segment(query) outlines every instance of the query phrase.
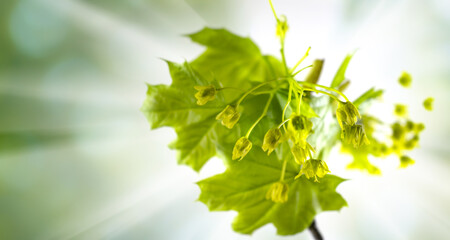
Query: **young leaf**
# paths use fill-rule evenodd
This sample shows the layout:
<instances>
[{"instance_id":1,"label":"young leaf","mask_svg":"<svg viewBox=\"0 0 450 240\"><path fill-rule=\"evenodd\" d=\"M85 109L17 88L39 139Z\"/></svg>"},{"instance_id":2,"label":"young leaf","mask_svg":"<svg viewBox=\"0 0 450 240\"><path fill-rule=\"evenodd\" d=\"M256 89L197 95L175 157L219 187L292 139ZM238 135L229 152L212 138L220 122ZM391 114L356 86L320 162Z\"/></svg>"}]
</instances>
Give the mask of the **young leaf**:
<instances>
[{"instance_id":1,"label":"young leaf","mask_svg":"<svg viewBox=\"0 0 450 240\"><path fill-rule=\"evenodd\" d=\"M364 103L368 101L379 97L383 94L383 90L375 90L375 88L372 88L370 89L364 93L353 102L353 104L357 107Z\"/></svg>"},{"instance_id":2,"label":"young leaf","mask_svg":"<svg viewBox=\"0 0 450 240\"><path fill-rule=\"evenodd\" d=\"M345 79L345 73L347 69L348 65L350 61L353 56L353 54L348 54L345 58L338 70L331 84L331 87L334 88L338 87Z\"/></svg>"},{"instance_id":3,"label":"young leaf","mask_svg":"<svg viewBox=\"0 0 450 240\"><path fill-rule=\"evenodd\" d=\"M207 47L206 51L191 63L193 67L199 74L205 78L216 78L224 87L231 86L237 86L240 88L249 88L249 81L258 81L260 82L272 79L282 71L282 64L276 59L269 56L263 56L257 46L248 38L244 38L231 33L224 29L217 29L205 28L199 32L189 35L191 40Z\"/></svg>"},{"instance_id":4,"label":"young leaf","mask_svg":"<svg viewBox=\"0 0 450 240\"><path fill-rule=\"evenodd\" d=\"M324 64L324 60L322 59L316 59L313 64L313 66L311 70L309 72L305 80L307 82L313 83L317 83L321 74L322 69Z\"/></svg>"}]
</instances>

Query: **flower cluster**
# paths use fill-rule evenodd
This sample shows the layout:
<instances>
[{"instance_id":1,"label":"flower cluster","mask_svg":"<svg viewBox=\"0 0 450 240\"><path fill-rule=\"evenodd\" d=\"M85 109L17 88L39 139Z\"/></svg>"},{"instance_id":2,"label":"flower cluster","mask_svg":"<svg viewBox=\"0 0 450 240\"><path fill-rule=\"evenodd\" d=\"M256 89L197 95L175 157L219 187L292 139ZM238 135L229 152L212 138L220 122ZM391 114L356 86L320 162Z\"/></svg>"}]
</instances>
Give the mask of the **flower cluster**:
<instances>
[{"instance_id":1,"label":"flower cluster","mask_svg":"<svg viewBox=\"0 0 450 240\"><path fill-rule=\"evenodd\" d=\"M340 126L342 130L341 137L346 143L353 144L354 147L357 148L363 145L367 145L371 142L368 139L364 130L363 124L357 122L361 119L361 115L355 106L349 101L346 102L340 102L336 111L336 117Z\"/></svg>"},{"instance_id":2,"label":"flower cluster","mask_svg":"<svg viewBox=\"0 0 450 240\"><path fill-rule=\"evenodd\" d=\"M411 150L417 147L419 142L420 136L420 132L424 130L424 125L421 123L415 123L410 120L405 121L398 121L391 125L392 133L391 140L392 138L392 151L398 155L402 155L404 150Z\"/></svg>"},{"instance_id":3,"label":"flower cluster","mask_svg":"<svg viewBox=\"0 0 450 240\"><path fill-rule=\"evenodd\" d=\"M276 104L280 102L271 103L275 94L282 93L289 93L281 116L274 117L282 121L275 126L271 126L264 135L261 146L262 150L269 155L278 150L283 154L285 147L289 147L292 158L284 156L280 180L272 184L266 194L266 198L278 203L285 203L288 199L289 186L284 180L287 162L293 160L299 168L298 174L294 177L294 181L304 175L308 179L313 179L317 182L331 171L322 157L325 150L319 149L318 153L308 141L309 136L314 135L313 123L310 119L311 115L302 112L302 99L311 100L312 94L304 94L305 91L319 93L327 95L337 102L337 106L331 105L336 108L335 117L341 129L340 137L343 149L346 149L361 160L358 166L368 169L372 174L380 171L368 162L367 154L383 157L395 152L400 157L401 167L405 167L415 162L404 154L404 150L410 150L418 146L419 134L424 128L423 124L417 124L407 119L408 113L406 105L396 104L394 113L399 117L399 121L392 125L392 145L379 141L373 136L374 130L374 124L381 121L369 116L362 117L357 108L342 92L350 82L339 83L337 88L323 86L316 83L318 81L298 81L294 79L295 75L302 70L295 72L296 67L306 58L310 49L308 49L303 58L290 70L285 66L286 76L275 80L263 82L244 92L236 102L231 102L220 112L216 116L216 120L220 120L222 125L230 129L234 128L241 118L242 109L240 105L248 95L263 86L267 86L271 89L257 93L270 95L260 116L248 130L246 135L241 136L235 143L231 155L231 159L241 161L252 150L253 144L250 140L250 135L255 127L266 115L271 104ZM212 85L207 86L194 86L197 91L195 97L199 106L214 100L217 92L223 89L232 89L236 86L225 88L217 89ZM284 47L284 38L289 28L285 17L278 18L274 11L277 22L276 31ZM401 86L410 87L412 80L411 76L404 71L399 79ZM433 98L427 98L423 104L426 109L432 110ZM372 92L362 94L367 98ZM247 126L247 124L238 125L241 131L243 126ZM285 121L285 118L290 111L290 116ZM341 96L346 101L340 101ZM276 106L279 110L282 106Z\"/></svg>"},{"instance_id":4,"label":"flower cluster","mask_svg":"<svg viewBox=\"0 0 450 240\"><path fill-rule=\"evenodd\" d=\"M315 91L317 90L308 88L311 84L310 82L305 88L292 78L283 79L289 83L289 94L287 103L283 109L282 120L280 124L269 129L264 136L261 149L269 155L275 151L282 143L289 147L294 160L299 167L299 172L295 179L299 178L303 175L309 179L313 178L316 182L330 172L327 165L324 160L313 158L316 152L313 146L309 143L307 139L313 132L313 123L309 118L301 113L301 105L304 91ZM336 110L336 117L338 122L342 129L341 137L347 142L352 144L356 147L369 144L362 124L357 121L362 118L357 109L350 101L344 102L339 101L339 104ZM240 103L250 94L261 86L269 84L269 81L258 85L245 92L237 102L226 106L216 117L227 128L232 129L239 121L241 116ZM271 93L262 114L250 128L246 134L237 140L232 151L232 160L242 160L251 150L253 145L249 138L253 129L266 114L271 103L274 94ZM267 193L267 198L275 202L283 202L287 201L288 186L283 182L286 162L289 159L283 159L284 163L280 181L272 186ZM198 86L194 87L199 91L194 96L198 99L197 104L202 105L214 99L217 90L212 85L208 86ZM290 105L293 93L295 96L297 105L291 106L291 114L287 120L284 119L286 110ZM323 92L335 98L331 93ZM297 108L295 112L293 108Z\"/></svg>"}]
</instances>

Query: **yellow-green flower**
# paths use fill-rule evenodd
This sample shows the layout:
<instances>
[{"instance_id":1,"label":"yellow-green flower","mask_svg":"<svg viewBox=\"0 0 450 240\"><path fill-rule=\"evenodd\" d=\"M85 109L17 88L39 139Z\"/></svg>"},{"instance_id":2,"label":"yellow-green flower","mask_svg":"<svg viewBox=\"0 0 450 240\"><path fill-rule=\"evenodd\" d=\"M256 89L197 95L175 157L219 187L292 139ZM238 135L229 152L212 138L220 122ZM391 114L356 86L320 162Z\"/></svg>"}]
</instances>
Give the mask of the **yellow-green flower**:
<instances>
[{"instance_id":1,"label":"yellow-green flower","mask_svg":"<svg viewBox=\"0 0 450 240\"><path fill-rule=\"evenodd\" d=\"M426 127L421 123L417 124L411 121L407 121L406 123L402 124L400 122L396 122L391 125L392 133L391 138L393 142L392 149L393 152L400 156L402 155L404 150L411 150L418 147L420 138L419 136L420 132Z\"/></svg>"},{"instance_id":2,"label":"yellow-green flower","mask_svg":"<svg viewBox=\"0 0 450 240\"><path fill-rule=\"evenodd\" d=\"M385 143L381 143L375 140L374 142L371 142L369 149L370 153L374 156L379 157L384 157L390 154L390 149Z\"/></svg>"},{"instance_id":3,"label":"yellow-green flower","mask_svg":"<svg viewBox=\"0 0 450 240\"><path fill-rule=\"evenodd\" d=\"M433 109L434 98L430 97L426 99L425 99L423 103L424 108L429 111L432 111Z\"/></svg>"},{"instance_id":4,"label":"yellow-green flower","mask_svg":"<svg viewBox=\"0 0 450 240\"><path fill-rule=\"evenodd\" d=\"M289 26L288 26L286 17L283 14L279 20L278 18L276 30L276 35L280 37L280 38L284 38L286 34L289 29Z\"/></svg>"},{"instance_id":5,"label":"yellow-green flower","mask_svg":"<svg viewBox=\"0 0 450 240\"><path fill-rule=\"evenodd\" d=\"M300 172L295 178L299 178L303 173L309 179L313 177L315 178L315 182L319 182L317 178L317 177L321 178L325 176L326 174L330 172L326 163L322 160L314 159L310 159L304 163Z\"/></svg>"},{"instance_id":6,"label":"yellow-green flower","mask_svg":"<svg viewBox=\"0 0 450 240\"><path fill-rule=\"evenodd\" d=\"M312 123L307 117L298 115L297 114L293 114L290 118L287 129L289 137L292 139L295 144L299 144L302 148L306 148L306 139L311 131L313 125Z\"/></svg>"},{"instance_id":7,"label":"yellow-green flower","mask_svg":"<svg viewBox=\"0 0 450 240\"><path fill-rule=\"evenodd\" d=\"M406 105L400 104L396 104L395 107L394 114L399 117L407 117L408 114L408 110Z\"/></svg>"},{"instance_id":8,"label":"yellow-green flower","mask_svg":"<svg viewBox=\"0 0 450 240\"><path fill-rule=\"evenodd\" d=\"M392 137L394 141L398 141L404 139L406 132L399 122L395 122L395 123L391 125L392 133Z\"/></svg>"},{"instance_id":9,"label":"yellow-green flower","mask_svg":"<svg viewBox=\"0 0 450 240\"><path fill-rule=\"evenodd\" d=\"M425 125L422 123L417 123L419 124L415 124L413 130L415 133L419 133L425 129Z\"/></svg>"},{"instance_id":10,"label":"yellow-green flower","mask_svg":"<svg viewBox=\"0 0 450 240\"><path fill-rule=\"evenodd\" d=\"M413 131L415 126L414 122L413 122L410 120L409 119L406 123L405 128L408 132Z\"/></svg>"},{"instance_id":11,"label":"yellow-green flower","mask_svg":"<svg viewBox=\"0 0 450 240\"><path fill-rule=\"evenodd\" d=\"M398 80L400 84L404 87L410 87L412 80L412 78L410 74L406 72L402 72L402 73Z\"/></svg>"},{"instance_id":12,"label":"yellow-green flower","mask_svg":"<svg viewBox=\"0 0 450 240\"><path fill-rule=\"evenodd\" d=\"M366 134L364 130L363 125L359 124L356 124L352 126L345 126L344 130L342 132L341 136L344 140L345 142L349 144L353 144L354 147L357 148L363 145L368 145L370 142L366 135Z\"/></svg>"},{"instance_id":13,"label":"yellow-green flower","mask_svg":"<svg viewBox=\"0 0 450 240\"><path fill-rule=\"evenodd\" d=\"M405 168L415 163L415 161L409 157L405 155L404 155L400 157L400 168Z\"/></svg>"},{"instance_id":14,"label":"yellow-green flower","mask_svg":"<svg viewBox=\"0 0 450 240\"><path fill-rule=\"evenodd\" d=\"M197 100L197 104L199 105L203 105L210 101L214 100L216 93L216 88L212 85L208 85L210 86L194 86L194 88L198 91L195 95L195 97Z\"/></svg>"},{"instance_id":15,"label":"yellow-green flower","mask_svg":"<svg viewBox=\"0 0 450 240\"><path fill-rule=\"evenodd\" d=\"M266 199L272 200L273 202L278 203L284 203L288 200L288 196L289 186L285 183L280 181L271 185L269 189L266 193Z\"/></svg>"},{"instance_id":16,"label":"yellow-green flower","mask_svg":"<svg viewBox=\"0 0 450 240\"><path fill-rule=\"evenodd\" d=\"M361 118L361 116L356 107L349 101L345 102L340 102L336 111L336 117L340 126L343 131L344 127L348 125L349 126L355 125L357 121Z\"/></svg>"},{"instance_id":17,"label":"yellow-green flower","mask_svg":"<svg viewBox=\"0 0 450 240\"><path fill-rule=\"evenodd\" d=\"M239 138L234 147L232 155L232 160L236 160L237 159L242 160L243 157L251 150L252 146L252 144L247 137L242 137L240 138Z\"/></svg>"},{"instance_id":18,"label":"yellow-green flower","mask_svg":"<svg viewBox=\"0 0 450 240\"><path fill-rule=\"evenodd\" d=\"M218 120L222 120L221 123L223 125L230 129L237 123L240 117L240 115L236 108L234 106L228 105L227 105L225 109L216 116L217 121Z\"/></svg>"},{"instance_id":19,"label":"yellow-green flower","mask_svg":"<svg viewBox=\"0 0 450 240\"><path fill-rule=\"evenodd\" d=\"M301 165L302 164L305 162L308 157L312 158L312 152L315 152L314 148L308 143L305 144L307 145L303 148L298 144L294 144L292 148L291 147L291 151L297 164Z\"/></svg>"},{"instance_id":20,"label":"yellow-green flower","mask_svg":"<svg viewBox=\"0 0 450 240\"><path fill-rule=\"evenodd\" d=\"M403 145L405 149L410 150L412 150L418 146L419 142L419 135L414 135L412 138L406 141L405 141Z\"/></svg>"},{"instance_id":21,"label":"yellow-green flower","mask_svg":"<svg viewBox=\"0 0 450 240\"><path fill-rule=\"evenodd\" d=\"M282 137L282 133L280 129L278 128L272 128L265 134L262 147L263 151L267 151L267 154L270 155L278 145L279 144Z\"/></svg>"}]
</instances>

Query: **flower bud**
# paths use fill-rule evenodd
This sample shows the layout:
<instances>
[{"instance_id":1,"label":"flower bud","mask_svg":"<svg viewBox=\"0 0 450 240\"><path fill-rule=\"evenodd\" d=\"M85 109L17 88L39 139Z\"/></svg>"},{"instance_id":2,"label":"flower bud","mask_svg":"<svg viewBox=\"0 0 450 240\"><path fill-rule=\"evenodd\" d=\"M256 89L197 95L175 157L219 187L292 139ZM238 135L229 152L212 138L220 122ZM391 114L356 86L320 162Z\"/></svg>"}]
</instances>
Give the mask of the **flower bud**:
<instances>
[{"instance_id":1,"label":"flower bud","mask_svg":"<svg viewBox=\"0 0 450 240\"><path fill-rule=\"evenodd\" d=\"M400 168L405 168L415 163L415 161L409 157L405 155L404 155L400 157Z\"/></svg>"},{"instance_id":2,"label":"flower bud","mask_svg":"<svg viewBox=\"0 0 450 240\"><path fill-rule=\"evenodd\" d=\"M433 110L433 106L434 98L430 97L426 99L425 99L423 103L424 108L429 111L432 111Z\"/></svg>"},{"instance_id":3,"label":"flower bud","mask_svg":"<svg viewBox=\"0 0 450 240\"><path fill-rule=\"evenodd\" d=\"M289 123L288 124L288 134L295 144L299 144L302 148L306 148L306 139L311 131L313 125L311 121L307 118L305 116L301 116L296 114L293 114L290 119Z\"/></svg>"},{"instance_id":4,"label":"flower bud","mask_svg":"<svg viewBox=\"0 0 450 240\"><path fill-rule=\"evenodd\" d=\"M349 144L353 144L354 147L357 148L365 144L368 145L370 142L367 137L364 130L363 126L360 124L356 124L352 126L345 126L344 130L342 132L341 136L344 140L345 142Z\"/></svg>"},{"instance_id":5,"label":"flower bud","mask_svg":"<svg viewBox=\"0 0 450 240\"><path fill-rule=\"evenodd\" d=\"M415 124L413 130L415 133L419 133L425 129L425 125L422 123L417 123L419 124Z\"/></svg>"},{"instance_id":6,"label":"flower bud","mask_svg":"<svg viewBox=\"0 0 450 240\"><path fill-rule=\"evenodd\" d=\"M242 160L243 157L251 150L252 146L252 144L247 137L242 137L240 138L239 138L234 147L232 155L232 160L236 160L237 159Z\"/></svg>"},{"instance_id":7,"label":"flower bud","mask_svg":"<svg viewBox=\"0 0 450 240\"><path fill-rule=\"evenodd\" d=\"M398 80L400 84L404 87L410 87L412 80L412 78L410 74L406 72L402 72L402 73Z\"/></svg>"},{"instance_id":8,"label":"flower bud","mask_svg":"<svg viewBox=\"0 0 450 240\"><path fill-rule=\"evenodd\" d=\"M351 126L356 124L356 123L361 117L356 107L349 101L345 102L340 102L336 111L336 117L342 130L343 128L344 130L344 126L348 125Z\"/></svg>"},{"instance_id":9,"label":"flower bud","mask_svg":"<svg viewBox=\"0 0 450 240\"><path fill-rule=\"evenodd\" d=\"M414 135L412 138L404 142L403 147L408 150L412 150L418 146L419 142L419 135Z\"/></svg>"},{"instance_id":10,"label":"flower bud","mask_svg":"<svg viewBox=\"0 0 450 240\"><path fill-rule=\"evenodd\" d=\"M398 141L404 139L406 133L404 129L400 124L399 122L395 122L395 123L391 125L392 133L392 138L396 141Z\"/></svg>"},{"instance_id":11,"label":"flower bud","mask_svg":"<svg viewBox=\"0 0 450 240\"><path fill-rule=\"evenodd\" d=\"M267 151L267 154L270 155L278 145L279 144L282 137L282 133L280 129L278 128L272 128L265 134L262 147L263 151Z\"/></svg>"},{"instance_id":12,"label":"flower bud","mask_svg":"<svg viewBox=\"0 0 450 240\"><path fill-rule=\"evenodd\" d=\"M223 125L230 129L236 124L240 117L240 115L236 108L234 106L228 105L227 105L225 109L216 116L216 120L222 120L221 123Z\"/></svg>"},{"instance_id":13,"label":"flower bud","mask_svg":"<svg viewBox=\"0 0 450 240\"><path fill-rule=\"evenodd\" d=\"M408 120L405 125L405 129L409 132L413 131L414 129L415 123L410 120Z\"/></svg>"},{"instance_id":14,"label":"flower bud","mask_svg":"<svg viewBox=\"0 0 450 240\"><path fill-rule=\"evenodd\" d=\"M305 175L308 179L313 177L315 178L315 182L319 182L317 178L317 177L321 178L325 176L326 174L330 172L326 163L322 160L314 159L310 159L304 163L300 172L295 178L299 178L302 174L306 174Z\"/></svg>"},{"instance_id":15,"label":"flower bud","mask_svg":"<svg viewBox=\"0 0 450 240\"><path fill-rule=\"evenodd\" d=\"M210 86L194 86L194 88L198 91L195 95L195 97L197 100L197 104L199 105L203 105L210 101L214 100L216 93L216 88L212 85L208 85Z\"/></svg>"},{"instance_id":16,"label":"flower bud","mask_svg":"<svg viewBox=\"0 0 450 240\"><path fill-rule=\"evenodd\" d=\"M289 26L288 26L286 17L283 15L279 20L278 18L276 30L276 35L281 38L284 38L286 34L289 29Z\"/></svg>"},{"instance_id":17,"label":"flower bud","mask_svg":"<svg viewBox=\"0 0 450 240\"><path fill-rule=\"evenodd\" d=\"M308 143L307 142L305 148L303 148L298 144L294 144L292 148L291 147L291 151L297 164L301 165L302 164L304 163L308 156L311 157L312 157L312 153L310 152L314 152L314 150L310 144Z\"/></svg>"},{"instance_id":18,"label":"flower bud","mask_svg":"<svg viewBox=\"0 0 450 240\"><path fill-rule=\"evenodd\" d=\"M276 203L285 203L288 199L288 195L289 187L286 183L279 181L280 182L273 183L270 187L268 191L266 193L266 199L269 199Z\"/></svg>"},{"instance_id":19,"label":"flower bud","mask_svg":"<svg viewBox=\"0 0 450 240\"><path fill-rule=\"evenodd\" d=\"M408 114L407 106L402 104L396 104L395 107L394 114L399 117L406 117Z\"/></svg>"}]
</instances>

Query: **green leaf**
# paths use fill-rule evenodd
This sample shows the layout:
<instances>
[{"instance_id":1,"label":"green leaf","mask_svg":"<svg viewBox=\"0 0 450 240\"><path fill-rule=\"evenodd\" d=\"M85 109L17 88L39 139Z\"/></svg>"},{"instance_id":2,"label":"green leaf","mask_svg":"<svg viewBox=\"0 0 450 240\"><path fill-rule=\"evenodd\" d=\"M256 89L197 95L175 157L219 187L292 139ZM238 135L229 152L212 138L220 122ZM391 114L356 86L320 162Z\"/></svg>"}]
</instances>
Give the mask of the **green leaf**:
<instances>
[{"instance_id":1,"label":"green leaf","mask_svg":"<svg viewBox=\"0 0 450 240\"><path fill-rule=\"evenodd\" d=\"M331 104L328 96L322 96L320 97L312 98L310 102L311 106L317 114L318 118L310 119L313 123L313 129L314 133L327 133L325 134L313 134L308 137L308 141L319 151L316 153L315 157L319 159L326 159L333 146L334 146L340 138L340 132L341 130L338 123L336 119L333 115L335 114L335 110Z\"/></svg>"},{"instance_id":2,"label":"green leaf","mask_svg":"<svg viewBox=\"0 0 450 240\"><path fill-rule=\"evenodd\" d=\"M334 88L338 87L345 79L345 74L349 63L354 54L354 53L347 55L339 68L331 84L331 87Z\"/></svg>"},{"instance_id":3,"label":"green leaf","mask_svg":"<svg viewBox=\"0 0 450 240\"><path fill-rule=\"evenodd\" d=\"M234 101L246 89L238 90L219 91L217 98L203 106L198 105L194 96L196 92L193 86L217 85L217 79L211 78L206 80L197 73L189 63L179 64L167 61L172 79L172 83L170 86L162 85L148 85L147 97L141 109L146 116L152 128L158 128L164 126L169 126L174 128L178 136L177 140L170 144L171 149L177 150L178 163L191 166L194 170L199 171L206 162L216 154L216 150L215 141L219 138L230 134L225 129L215 118L218 113L228 104ZM249 97L243 105L247 109L246 114L256 117L243 118L240 124L247 128L253 123L245 120L255 121L258 115L257 111L261 111L261 107L260 100L265 97ZM278 61L272 57L268 57L267 61L274 63ZM249 88L260 83L248 81ZM263 125L259 125L255 130L256 131ZM240 68L245 68L248 66L244 65ZM265 72L269 75L269 70Z\"/></svg>"},{"instance_id":4,"label":"green leaf","mask_svg":"<svg viewBox=\"0 0 450 240\"><path fill-rule=\"evenodd\" d=\"M265 199L265 195L271 184L278 181L282 166L282 162L273 154L268 157L260 148L255 146L252 150L242 161L234 162L229 161L229 168L223 173L198 182L198 185L202 191L199 200L207 205L211 211L236 210L238 214L233 223L233 229L239 233L250 234L260 227L272 222L277 229L277 233L281 235L291 235L302 231L308 227L316 215L323 211L340 210L346 203L342 196L335 191L336 187L344 180L336 176L328 175L321 179L319 184L307 179L303 176L296 180L294 178L298 171L298 167L294 164L288 164L285 179L289 186L289 197L287 203L275 203L270 200Z\"/></svg>"},{"instance_id":5,"label":"green leaf","mask_svg":"<svg viewBox=\"0 0 450 240\"><path fill-rule=\"evenodd\" d=\"M206 27L199 32L187 35L191 40L214 50L223 51L230 51L234 53L239 53L243 55L253 56L261 54L259 48L253 43L251 39L238 36L232 33L225 29L214 29Z\"/></svg>"},{"instance_id":6,"label":"green leaf","mask_svg":"<svg viewBox=\"0 0 450 240\"><path fill-rule=\"evenodd\" d=\"M276 59L269 56L263 56L257 46L249 38L245 38L235 35L224 29L217 29L205 28L199 32L188 35L193 41L207 47L206 51L191 63L193 67L199 74L205 78L216 78L222 85L222 87L237 87L244 89L250 86L250 81L257 81L262 82L270 79L274 79L282 70L282 64Z\"/></svg>"},{"instance_id":7,"label":"green leaf","mask_svg":"<svg viewBox=\"0 0 450 240\"><path fill-rule=\"evenodd\" d=\"M383 94L383 90L376 90L373 88L370 89L364 93L354 101L353 100L353 104L357 107L366 102L379 97Z\"/></svg>"},{"instance_id":8,"label":"green leaf","mask_svg":"<svg viewBox=\"0 0 450 240\"><path fill-rule=\"evenodd\" d=\"M165 85L148 85L147 97L141 109L154 129L164 126L169 126L174 127L179 138L169 146L173 149L178 150L178 163L185 164L191 166L194 170L198 171L216 152L213 142L217 136L217 122L214 117L223 109L223 102L216 100L208 103L204 106L197 105L196 100L194 96L196 92L193 86L200 85L207 85L212 84L213 80L209 82L198 76L188 63L180 65L167 61L172 79L172 83L170 87Z\"/></svg>"},{"instance_id":9,"label":"green leaf","mask_svg":"<svg viewBox=\"0 0 450 240\"><path fill-rule=\"evenodd\" d=\"M191 166L194 170L199 171L208 160L216 154L216 150L214 142L217 137L217 128L221 127L216 120L214 118L189 125L185 127L177 128L176 131L178 137L176 141L172 142L169 147L178 151L178 163Z\"/></svg>"}]
</instances>

